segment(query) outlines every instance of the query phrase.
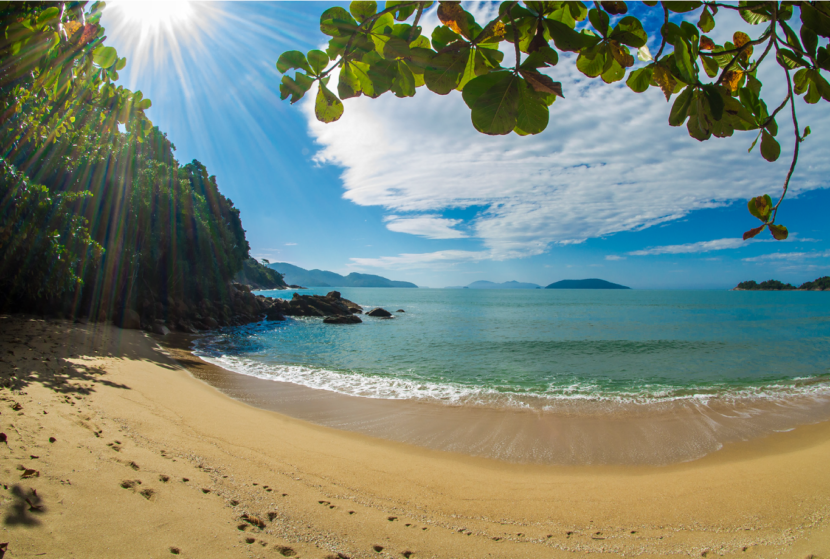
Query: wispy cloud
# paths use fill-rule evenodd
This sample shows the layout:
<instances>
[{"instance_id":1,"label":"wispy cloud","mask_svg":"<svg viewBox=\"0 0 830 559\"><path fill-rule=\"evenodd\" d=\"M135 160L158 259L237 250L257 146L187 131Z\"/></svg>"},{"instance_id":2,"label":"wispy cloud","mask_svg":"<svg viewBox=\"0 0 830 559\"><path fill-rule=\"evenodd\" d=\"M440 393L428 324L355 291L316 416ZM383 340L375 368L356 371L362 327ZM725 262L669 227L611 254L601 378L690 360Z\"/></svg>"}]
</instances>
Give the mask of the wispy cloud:
<instances>
[{"instance_id":1,"label":"wispy cloud","mask_svg":"<svg viewBox=\"0 0 830 559\"><path fill-rule=\"evenodd\" d=\"M781 261L801 261L806 259L819 258L826 258L830 257L830 251L814 251L810 252L800 252L778 253L774 253L741 259L746 262L758 262Z\"/></svg>"},{"instance_id":2,"label":"wispy cloud","mask_svg":"<svg viewBox=\"0 0 830 559\"><path fill-rule=\"evenodd\" d=\"M613 261L617 261L626 260L626 256L612 255L606 255L604 260Z\"/></svg>"},{"instance_id":3,"label":"wispy cloud","mask_svg":"<svg viewBox=\"0 0 830 559\"><path fill-rule=\"evenodd\" d=\"M629 252L628 254L634 256L639 256L669 254L704 253L717 250L732 249L738 248L747 245L745 240L738 238L726 238L716 240L674 245L660 246Z\"/></svg>"},{"instance_id":4,"label":"wispy cloud","mask_svg":"<svg viewBox=\"0 0 830 559\"><path fill-rule=\"evenodd\" d=\"M434 215L420 215L411 217L405 216L391 215L384 218L387 228L392 231L411 234L424 237L430 239L455 239L468 237L465 233L453 228L463 223L463 220L457 219L449 219Z\"/></svg>"},{"instance_id":5,"label":"wispy cloud","mask_svg":"<svg viewBox=\"0 0 830 559\"><path fill-rule=\"evenodd\" d=\"M445 250L429 253L406 253L395 256L388 256L376 258L350 258L351 262L356 266L378 268L391 268L406 269L428 267L433 268L437 265L451 266L461 262L477 262L489 259L490 255L488 251Z\"/></svg>"},{"instance_id":6,"label":"wispy cloud","mask_svg":"<svg viewBox=\"0 0 830 559\"><path fill-rule=\"evenodd\" d=\"M293 243L293 242L291 243L285 243L285 246L296 246L297 244L298 243Z\"/></svg>"}]
</instances>

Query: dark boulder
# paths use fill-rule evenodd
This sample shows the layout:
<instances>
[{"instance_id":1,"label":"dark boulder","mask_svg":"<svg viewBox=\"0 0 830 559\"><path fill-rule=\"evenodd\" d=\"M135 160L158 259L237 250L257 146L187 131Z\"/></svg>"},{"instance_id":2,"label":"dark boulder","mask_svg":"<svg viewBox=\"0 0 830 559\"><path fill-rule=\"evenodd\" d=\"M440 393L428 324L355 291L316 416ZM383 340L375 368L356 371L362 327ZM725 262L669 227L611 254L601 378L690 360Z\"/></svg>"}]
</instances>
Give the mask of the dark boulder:
<instances>
[{"instance_id":1,"label":"dark boulder","mask_svg":"<svg viewBox=\"0 0 830 559\"><path fill-rule=\"evenodd\" d=\"M390 312L382 308L378 307L378 308L373 309L366 314L369 316L381 318L387 318L393 316Z\"/></svg>"},{"instance_id":2,"label":"dark boulder","mask_svg":"<svg viewBox=\"0 0 830 559\"><path fill-rule=\"evenodd\" d=\"M395 312L400 313L405 313L405 310L401 309L399 309Z\"/></svg>"},{"instance_id":3,"label":"dark boulder","mask_svg":"<svg viewBox=\"0 0 830 559\"><path fill-rule=\"evenodd\" d=\"M331 291L333 292L329 292L326 296L326 298L329 298L339 300L341 299L341 293L337 291Z\"/></svg>"},{"instance_id":4,"label":"dark boulder","mask_svg":"<svg viewBox=\"0 0 830 559\"><path fill-rule=\"evenodd\" d=\"M323 322L327 324L353 324L362 323L361 319L353 314L348 315L331 316L324 318Z\"/></svg>"},{"instance_id":5,"label":"dark boulder","mask_svg":"<svg viewBox=\"0 0 830 559\"><path fill-rule=\"evenodd\" d=\"M136 311L131 309L126 309L121 319L119 326L123 329L141 329L141 320L140 316Z\"/></svg>"}]
</instances>

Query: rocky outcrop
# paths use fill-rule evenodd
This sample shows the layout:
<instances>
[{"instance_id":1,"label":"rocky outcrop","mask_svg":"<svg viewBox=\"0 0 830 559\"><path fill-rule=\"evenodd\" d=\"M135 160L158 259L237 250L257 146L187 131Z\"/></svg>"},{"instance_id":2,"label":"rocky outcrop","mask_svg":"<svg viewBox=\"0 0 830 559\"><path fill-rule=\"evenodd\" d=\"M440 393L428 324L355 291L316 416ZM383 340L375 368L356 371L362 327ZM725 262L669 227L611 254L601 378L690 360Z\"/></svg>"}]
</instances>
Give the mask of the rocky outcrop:
<instances>
[{"instance_id":1,"label":"rocky outcrop","mask_svg":"<svg viewBox=\"0 0 830 559\"><path fill-rule=\"evenodd\" d=\"M399 309L394 312L398 313L405 313L405 310L401 309Z\"/></svg>"},{"instance_id":2,"label":"rocky outcrop","mask_svg":"<svg viewBox=\"0 0 830 559\"><path fill-rule=\"evenodd\" d=\"M332 316L324 318L323 322L327 324L351 324L362 323L362 321L357 315L352 314L345 316Z\"/></svg>"},{"instance_id":3,"label":"rocky outcrop","mask_svg":"<svg viewBox=\"0 0 830 559\"><path fill-rule=\"evenodd\" d=\"M392 317L392 314L388 311L382 308L378 307L366 313L369 316L379 318L387 318Z\"/></svg>"}]
</instances>

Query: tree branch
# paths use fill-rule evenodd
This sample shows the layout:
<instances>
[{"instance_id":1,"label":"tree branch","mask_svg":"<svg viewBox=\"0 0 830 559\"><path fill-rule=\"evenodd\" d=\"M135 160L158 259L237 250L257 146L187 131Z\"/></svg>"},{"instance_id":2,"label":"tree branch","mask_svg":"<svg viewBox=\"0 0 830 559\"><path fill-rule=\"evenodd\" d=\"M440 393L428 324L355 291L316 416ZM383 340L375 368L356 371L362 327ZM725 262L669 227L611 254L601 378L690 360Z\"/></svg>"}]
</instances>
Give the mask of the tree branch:
<instances>
[{"instance_id":1,"label":"tree branch","mask_svg":"<svg viewBox=\"0 0 830 559\"><path fill-rule=\"evenodd\" d=\"M790 101L792 118L795 136L795 143L793 157L783 188L783 191L779 200L773 208L772 218L770 223L774 223L777 216L777 212L780 205L783 201L788 191L788 186L796 165L799 152L799 148L801 140L797 119L795 105L795 100L793 94L791 77L788 69L784 68L787 79L788 90L788 94Z\"/></svg>"},{"instance_id":2,"label":"tree branch","mask_svg":"<svg viewBox=\"0 0 830 559\"><path fill-rule=\"evenodd\" d=\"M507 11L513 31L515 52L516 61L515 64L515 69L517 72L520 64L520 57L519 34L512 15L512 7Z\"/></svg>"},{"instance_id":3,"label":"tree branch","mask_svg":"<svg viewBox=\"0 0 830 559\"><path fill-rule=\"evenodd\" d=\"M659 61L659 58L663 51L665 47L667 40L665 35L663 32L661 26L661 31L662 41L659 49L656 56L654 58L655 62ZM669 12L668 8L664 2L662 5L664 13L664 21L663 28L669 21Z\"/></svg>"}]
</instances>

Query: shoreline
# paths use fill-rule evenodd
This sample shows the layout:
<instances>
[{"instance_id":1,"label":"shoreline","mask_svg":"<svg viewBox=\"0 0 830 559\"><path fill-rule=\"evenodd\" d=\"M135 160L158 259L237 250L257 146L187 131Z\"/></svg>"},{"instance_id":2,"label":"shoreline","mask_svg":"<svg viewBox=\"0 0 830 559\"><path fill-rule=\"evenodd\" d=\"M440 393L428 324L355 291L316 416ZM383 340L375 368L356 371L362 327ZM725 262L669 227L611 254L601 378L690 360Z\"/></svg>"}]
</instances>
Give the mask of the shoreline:
<instances>
[{"instance_id":1,"label":"shoreline","mask_svg":"<svg viewBox=\"0 0 830 559\"><path fill-rule=\"evenodd\" d=\"M0 341L4 350L1 373L17 366L13 387L3 390L2 424L9 446L2 456L8 490L3 495L8 556L64 555L69 548L78 556L101 557L168 556L174 546L182 557L261 557L298 556L306 558L431 557L580 557L603 552L647 557L677 554L686 556L797 557L830 555L830 423L826 422L731 445L696 461L666 466L560 466L511 463L432 450L315 425L236 401L188 373L200 363L183 353L177 363L143 333L110 327L0 316ZM12 491L14 483L25 492L34 489L46 511L30 513ZM18 464L38 470L38 477L23 478ZM37 523L9 523L18 514Z\"/></svg>"},{"instance_id":2,"label":"shoreline","mask_svg":"<svg viewBox=\"0 0 830 559\"><path fill-rule=\"evenodd\" d=\"M754 439L801 426L830 421L830 395L798 395L775 399L748 398L744 399L699 401L695 399L611 406L584 400L560 402L555 409L541 409L447 404L417 399L387 399L356 396L277 380L265 379L227 369L193 353L192 343L198 336L169 335L159 340L179 361L188 361L191 374L232 398L250 405L320 425L440 451L449 451L521 464L584 465L642 465L663 466L696 460L735 442Z\"/></svg>"}]
</instances>

